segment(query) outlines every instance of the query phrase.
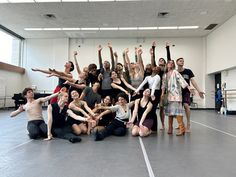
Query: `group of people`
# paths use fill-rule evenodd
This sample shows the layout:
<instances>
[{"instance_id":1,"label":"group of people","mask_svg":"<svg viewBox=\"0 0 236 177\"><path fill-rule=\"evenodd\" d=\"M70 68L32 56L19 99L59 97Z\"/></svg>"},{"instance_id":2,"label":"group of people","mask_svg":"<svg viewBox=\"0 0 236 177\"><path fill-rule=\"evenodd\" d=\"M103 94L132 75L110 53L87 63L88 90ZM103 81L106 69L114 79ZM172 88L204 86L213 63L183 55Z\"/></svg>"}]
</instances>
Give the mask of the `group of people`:
<instances>
[{"instance_id":1,"label":"group of people","mask_svg":"<svg viewBox=\"0 0 236 177\"><path fill-rule=\"evenodd\" d=\"M151 63L144 66L142 55L143 51L141 47L135 48L135 62L131 62L129 55L129 49L125 49L123 53L123 64L119 62L117 53L113 51L112 45L108 42L108 47L110 51L111 63L108 60L102 61L102 46L98 45L98 54L99 68L93 63L88 66L81 69L77 60L78 52L74 52L75 67L72 61L66 62L64 71L58 71L55 69L44 70L32 67L32 71L45 73L50 77L59 77L58 84L52 95L44 98L34 99L34 94L32 88L25 88L22 95L27 99L27 103L11 113L11 118L26 110L28 120L27 130L30 138L35 139L42 137L46 140L50 140L54 137L66 139L73 143L81 141L80 134L90 134L92 131L95 141L99 141L111 135L123 136L127 133L127 128L131 128L132 135L144 137L149 135L153 132L157 132L158 122L157 110L158 106L161 123L161 130L165 130L165 115L168 115L168 134L173 134L173 121L176 117L179 126L176 135L181 136L190 131L190 93L196 90L202 99L204 96L204 92L202 92L195 81L193 72L189 69L184 68L184 59L179 57L176 61L177 69L175 67L175 61L171 59L170 50L168 43L166 44L167 60L160 58L157 66L155 55L156 42L153 42L150 52ZM42 114L42 103L50 100L47 111L48 122L45 124ZM187 126L185 127L183 119L183 109L184 107L187 119ZM76 68L78 75L77 79L73 78L72 71Z\"/></svg>"}]
</instances>

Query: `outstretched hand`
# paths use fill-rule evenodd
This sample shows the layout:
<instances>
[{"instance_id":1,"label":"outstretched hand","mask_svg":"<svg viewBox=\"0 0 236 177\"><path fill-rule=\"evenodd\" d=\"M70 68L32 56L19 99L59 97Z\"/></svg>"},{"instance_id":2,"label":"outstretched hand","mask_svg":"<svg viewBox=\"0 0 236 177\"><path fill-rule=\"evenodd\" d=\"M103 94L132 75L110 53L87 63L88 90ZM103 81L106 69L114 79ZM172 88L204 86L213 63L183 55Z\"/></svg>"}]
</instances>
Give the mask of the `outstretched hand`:
<instances>
[{"instance_id":1,"label":"outstretched hand","mask_svg":"<svg viewBox=\"0 0 236 177\"><path fill-rule=\"evenodd\" d=\"M101 51L102 50L102 46L100 44L98 47L98 51Z\"/></svg>"},{"instance_id":2,"label":"outstretched hand","mask_svg":"<svg viewBox=\"0 0 236 177\"><path fill-rule=\"evenodd\" d=\"M39 69L35 68L31 68L32 71L39 71Z\"/></svg>"},{"instance_id":3,"label":"outstretched hand","mask_svg":"<svg viewBox=\"0 0 236 177\"><path fill-rule=\"evenodd\" d=\"M74 51L74 56L78 55L78 52L76 51Z\"/></svg>"},{"instance_id":4,"label":"outstretched hand","mask_svg":"<svg viewBox=\"0 0 236 177\"><path fill-rule=\"evenodd\" d=\"M113 52L115 53L113 54L115 58L118 58L118 56L117 52Z\"/></svg>"},{"instance_id":5,"label":"outstretched hand","mask_svg":"<svg viewBox=\"0 0 236 177\"><path fill-rule=\"evenodd\" d=\"M156 43L155 40L152 44L152 46L156 47Z\"/></svg>"},{"instance_id":6,"label":"outstretched hand","mask_svg":"<svg viewBox=\"0 0 236 177\"><path fill-rule=\"evenodd\" d=\"M204 97L205 93L201 91L199 92L198 93L200 97L200 98L204 99Z\"/></svg>"}]
</instances>

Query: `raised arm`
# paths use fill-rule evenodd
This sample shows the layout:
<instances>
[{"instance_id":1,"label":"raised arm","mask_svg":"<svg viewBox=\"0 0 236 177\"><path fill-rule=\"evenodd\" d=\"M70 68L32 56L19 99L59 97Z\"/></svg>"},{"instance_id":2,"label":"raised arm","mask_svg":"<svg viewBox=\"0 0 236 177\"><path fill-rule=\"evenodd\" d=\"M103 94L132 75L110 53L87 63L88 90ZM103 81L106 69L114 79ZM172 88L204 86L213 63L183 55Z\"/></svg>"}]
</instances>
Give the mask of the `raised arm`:
<instances>
[{"instance_id":1,"label":"raised arm","mask_svg":"<svg viewBox=\"0 0 236 177\"><path fill-rule=\"evenodd\" d=\"M170 61L171 60L170 47L168 42L167 41L166 45L167 59L167 61Z\"/></svg>"},{"instance_id":2,"label":"raised arm","mask_svg":"<svg viewBox=\"0 0 236 177\"><path fill-rule=\"evenodd\" d=\"M118 61L118 56L117 52L114 52L115 62L114 60L115 64L114 62L114 68L111 69L114 70L116 65L117 65Z\"/></svg>"},{"instance_id":3,"label":"raised arm","mask_svg":"<svg viewBox=\"0 0 236 177\"><path fill-rule=\"evenodd\" d=\"M138 49L137 46L136 48L135 46L135 62L138 62L138 51L137 53Z\"/></svg>"},{"instance_id":4,"label":"raised arm","mask_svg":"<svg viewBox=\"0 0 236 177\"><path fill-rule=\"evenodd\" d=\"M10 113L10 117L14 117L24 111L24 109L22 105L20 105L18 109Z\"/></svg>"},{"instance_id":5,"label":"raised arm","mask_svg":"<svg viewBox=\"0 0 236 177\"><path fill-rule=\"evenodd\" d=\"M67 84L73 87L80 89L84 89L86 86L85 82L84 84L76 84L72 82L68 81L67 81L63 84Z\"/></svg>"},{"instance_id":6,"label":"raised arm","mask_svg":"<svg viewBox=\"0 0 236 177\"><path fill-rule=\"evenodd\" d=\"M48 70L52 72L50 73L54 73L57 74L61 76L66 76L64 77L72 78L73 77L71 73L67 73L55 70L56 69L50 69Z\"/></svg>"},{"instance_id":7,"label":"raised arm","mask_svg":"<svg viewBox=\"0 0 236 177\"><path fill-rule=\"evenodd\" d=\"M51 74L51 71L49 70L44 70L36 68L31 68L32 71L39 72L46 74Z\"/></svg>"},{"instance_id":8,"label":"raised arm","mask_svg":"<svg viewBox=\"0 0 236 177\"><path fill-rule=\"evenodd\" d=\"M132 69L131 68L131 63L128 55L129 51L129 50L130 49L126 48L123 53L124 55L123 54L124 58L123 57L124 61L124 68L125 66L128 67L128 70Z\"/></svg>"},{"instance_id":9,"label":"raised arm","mask_svg":"<svg viewBox=\"0 0 236 177\"><path fill-rule=\"evenodd\" d=\"M138 62L140 65L140 69L143 70L144 73L144 64L142 58L142 54L143 52L141 46L138 50Z\"/></svg>"},{"instance_id":10,"label":"raised arm","mask_svg":"<svg viewBox=\"0 0 236 177\"><path fill-rule=\"evenodd\" d=\"M71 77L64 76L54 73L50 73L52 74L48 75L48 77L52 77L53 76L66 80L70 82L75 82L75 80Z\"/></svg>"},{"instance_id":11,"label":"raised arm","mask_svg":"<svg viewBox=\"0 0 236 177\"><path fill-rule=\"evenodd\" d=\"M77 51L74 51L74 58L77 72L79 75L81 72L81 70L78 63L76 55L77 57L78 53Z\"/></svg>"},{"instance_id":12,"label":"raised arm","mask_svg":"<svg viewBox=\"0 0 236 177\"><path fill-rule=\"evenodd\" d=\"M151 63L152 67L156 67L157 65L156 64L155 57L155 53L156 43L155 40L152 44L152 48L150 50L151 59Z\"/></svg>"},{"instance_id":13,"label":"raised arm","mask_svg":"<svg viewBox=\"0 0 236 177\"><path fill-rule=\"evenodd\" d=\"M60 91L56 93L50 95L50 96L39 98L39 101L42 103L46 102L52 99L53 98L57 97L61 92L66 92L67 89L64 87L62 87Z\"/></svg>"},{"instance_id":14,"label":"raised arm","mask_svg":"<svg viewBox=\"0 0 236 177\"><path fill-rule=\"evenodd\" d=\"M111 65L113 67L111 67L113 71L115 67L115 62L114 58L113 51L111 43L108 43L108 46L110 50L111 61Z\"/></svg>"},{"instance_id":15,"label":"raised arm","mask_svg":"<svg viewBox=\"0 0 236 177\"><path fill-rule=\"evenodd\" d=\"M102 57L101 55L102 47L100 44L98 47L98 54L99 66L101 70L103 68Z\"/></svg>"}]
</instances>

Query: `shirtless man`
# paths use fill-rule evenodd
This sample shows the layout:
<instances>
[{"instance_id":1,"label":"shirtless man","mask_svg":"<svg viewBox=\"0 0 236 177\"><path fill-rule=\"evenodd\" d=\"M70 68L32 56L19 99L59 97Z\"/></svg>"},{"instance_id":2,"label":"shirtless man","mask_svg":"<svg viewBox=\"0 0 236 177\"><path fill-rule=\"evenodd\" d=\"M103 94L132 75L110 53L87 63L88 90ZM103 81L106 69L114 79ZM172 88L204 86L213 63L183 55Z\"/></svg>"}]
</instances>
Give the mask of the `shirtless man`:
<instances>
[{"instance_id":1,"label":"shirtless man","mask_svg":"<svg viewBox=\"0 0 236 177\"><path fill-rule=\"evenodd\" d=\"M26 114L28 119L27 130L28 130L30 139L37 139L43 137L47 137L47 126L44 121L42 111L42 104L48 101L52 98L54 98L58 96L59 92L53 94L49 96L36 99L34 99L34 93L32 89L33 88L25 88L22 93L25 98L27 99L27 103L25 105L21 105L17 110L12 112L9 116L14 117L24 111L26 111Z\"/></svg>"}]
</instances>

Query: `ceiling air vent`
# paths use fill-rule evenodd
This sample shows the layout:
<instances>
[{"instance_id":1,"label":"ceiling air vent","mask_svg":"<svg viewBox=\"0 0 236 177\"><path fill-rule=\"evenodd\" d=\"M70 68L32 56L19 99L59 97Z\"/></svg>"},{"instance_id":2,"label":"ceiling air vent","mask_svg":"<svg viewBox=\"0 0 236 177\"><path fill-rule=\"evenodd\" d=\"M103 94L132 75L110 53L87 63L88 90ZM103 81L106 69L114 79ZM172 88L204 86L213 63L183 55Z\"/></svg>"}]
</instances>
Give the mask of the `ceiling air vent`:
<instances>
[{"instance_id":1,"label":"ceiling air vent","mask_svg":"<svg viewBox=\"0 0 236 177\"><path fill-rule=\"evenodd\" d=\"M56 19L56 16L53 14L44 14L43 16L47 19L52 20Z\"/></svg>"},{"instance_id":2,"label":"ceiling air vent","mask_svg":"<svg viewBox=\"0 0 236 177\"><path fill-rule=\"evenodd\" d=\"M219 24L212 24L208 25L205 29L206 30L211 30L217 26Z\"/></svg>"},{"instance_id":3,"label":"ceiling air vent","mask_svg":"<svg viewBox=\"0 0 236 177\"><path fill-rule=\"evenodd\" d=\"M168 17L169 13L170 12L158 12L158 15L156 15L160 18L164 18Z\"/></svg>"}]
</instances>

